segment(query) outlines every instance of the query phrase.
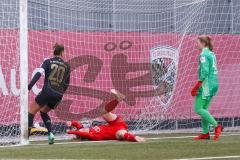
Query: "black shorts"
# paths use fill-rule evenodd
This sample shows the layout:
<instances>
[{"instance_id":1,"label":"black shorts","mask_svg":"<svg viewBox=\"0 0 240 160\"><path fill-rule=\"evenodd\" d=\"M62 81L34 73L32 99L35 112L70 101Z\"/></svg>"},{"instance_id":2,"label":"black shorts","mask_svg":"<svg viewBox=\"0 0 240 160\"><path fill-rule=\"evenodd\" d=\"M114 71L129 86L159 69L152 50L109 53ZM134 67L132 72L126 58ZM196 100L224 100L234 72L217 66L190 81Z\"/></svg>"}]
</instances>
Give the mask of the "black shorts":
<instances>
[{"instance_id":1,"label":"black shorts","mask_svg":"<svg viewBox=\"0 0 240 160\"><path fill-rule=\"evenodd\" d=\"M59 103L60 103L62 99L62 95L59 95L57 94L44 91L41 92L36 96L35 101L38 105L42 107L43 106L47 105L49 108L54 109L56 108Z\"/></svg>"}]
</instances>

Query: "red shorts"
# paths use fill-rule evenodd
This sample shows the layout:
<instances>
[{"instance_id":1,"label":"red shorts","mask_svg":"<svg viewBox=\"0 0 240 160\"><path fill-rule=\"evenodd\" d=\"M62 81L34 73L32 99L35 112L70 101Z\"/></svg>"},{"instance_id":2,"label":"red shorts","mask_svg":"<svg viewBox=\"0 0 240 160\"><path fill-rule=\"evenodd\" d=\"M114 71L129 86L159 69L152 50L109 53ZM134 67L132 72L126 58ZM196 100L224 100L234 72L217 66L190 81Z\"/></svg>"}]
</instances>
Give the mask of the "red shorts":
<instances>
[{"instance_id":1,"label":"red shorts","mask_svg":"<svg viewBox=\"0 0 240 160\"><path fill-rule=\"evenodd\" d=\"M128 128L127 124L126 123L122 118L118 117L117 116L116 120L108 122L108 124L104 125L97 126L90 128L89 132L92 136L92 140L98 141L99 140L116 140L116 135L117 131L122 130L127 130Z\"/></svg>"}]
</instances>

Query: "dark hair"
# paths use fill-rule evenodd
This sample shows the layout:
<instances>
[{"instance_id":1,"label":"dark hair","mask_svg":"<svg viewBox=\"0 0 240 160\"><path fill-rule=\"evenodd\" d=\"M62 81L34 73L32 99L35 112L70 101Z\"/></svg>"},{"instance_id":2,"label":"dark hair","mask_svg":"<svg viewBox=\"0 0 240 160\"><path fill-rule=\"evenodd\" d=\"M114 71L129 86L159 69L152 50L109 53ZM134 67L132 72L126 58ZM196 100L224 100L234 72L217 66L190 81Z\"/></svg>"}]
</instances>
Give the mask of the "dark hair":
<instances>
[{"instance_id":1,"label":"dark hair","mask_svg":"<svg viewBox=\"0 0 240 160\"><path fill-rule=\"evenodd\" d=\"M54 51L54 55L57 56L61 55L61 54L64 50L64 46L60 44L56 43L53 47Z\"/></svg>"},{"instance_id":2,"label":"dark hair","mask_svg":"<svg viewBox=\"0 0 240 160\"><path fill-rule=\"evenodd\" d=\"M212 52L213 48L213 44L212 39L208 36L199 36L198 39L201 43L204 43L206 47L208 47Z\"/></svg>"}]
</instances>

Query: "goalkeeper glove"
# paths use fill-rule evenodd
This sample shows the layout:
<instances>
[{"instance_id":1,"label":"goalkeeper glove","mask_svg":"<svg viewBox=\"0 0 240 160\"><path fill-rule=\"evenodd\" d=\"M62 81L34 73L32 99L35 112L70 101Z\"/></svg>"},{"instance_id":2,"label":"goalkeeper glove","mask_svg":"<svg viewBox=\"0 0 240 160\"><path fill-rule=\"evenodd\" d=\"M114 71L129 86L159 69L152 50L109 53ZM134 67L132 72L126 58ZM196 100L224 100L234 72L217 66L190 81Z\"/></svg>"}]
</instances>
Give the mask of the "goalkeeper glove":
<instances>
[{"instance_id":1,"label":"goalkeeper glove","mask_svg":"<svg viewBox=\"0 0 240 160\"><path fill-rule=\"evenodd\" d=\"M191 94L192 96L196 96L200 87L201 87L202 83L202 81L198 81L197 83L193 88L191 92Z\"/></svg>"}]
</instances>

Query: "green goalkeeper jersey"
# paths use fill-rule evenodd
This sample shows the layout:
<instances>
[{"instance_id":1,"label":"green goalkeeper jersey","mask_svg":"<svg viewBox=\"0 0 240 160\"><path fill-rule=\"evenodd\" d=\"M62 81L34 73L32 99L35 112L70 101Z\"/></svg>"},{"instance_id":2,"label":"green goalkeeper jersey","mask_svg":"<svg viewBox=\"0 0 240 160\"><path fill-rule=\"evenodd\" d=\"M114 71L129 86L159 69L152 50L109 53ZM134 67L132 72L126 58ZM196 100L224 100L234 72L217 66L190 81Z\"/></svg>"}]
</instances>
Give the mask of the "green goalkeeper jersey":
<instances>
[{"instance_id":1,"label":"green goalkeeper jersey","mask_svg":"<svg viewBox=\"0 0 240 160\"><path fill-rule=\"evenodd\" d=\"M202 51L202 52L199 57L199 67L198 72L199 76L199 80L203 82L201 88L200 86L199 93L197 94L201 94L203 99L207 99L215 95L216 95L218 88L218 74L216 58L215 54L208 48L204 48Z\"/></svg>"}]
</instances>

